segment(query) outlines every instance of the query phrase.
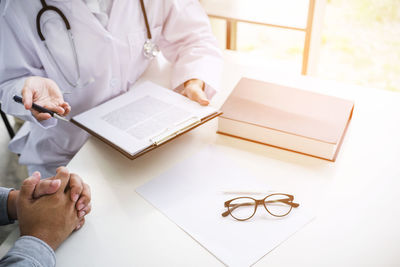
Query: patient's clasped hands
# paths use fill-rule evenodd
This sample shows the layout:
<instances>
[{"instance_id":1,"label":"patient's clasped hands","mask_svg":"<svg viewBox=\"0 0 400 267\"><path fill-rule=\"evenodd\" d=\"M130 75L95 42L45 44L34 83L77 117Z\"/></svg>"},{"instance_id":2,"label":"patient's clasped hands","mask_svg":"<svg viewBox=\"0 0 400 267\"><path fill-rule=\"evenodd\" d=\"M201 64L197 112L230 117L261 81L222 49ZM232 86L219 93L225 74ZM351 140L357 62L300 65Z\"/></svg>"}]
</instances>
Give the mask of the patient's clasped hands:
<instances>
[{"instance_id":1,"label":"patient's clasped hands","mask_svg":"<svg viewBox=\"0 0 400 267\"><path fill-rule=\"evenodd\" d=\"M55 250L73 231L81 228L85 221L85 215L91 211L91 195L89 186L83 182L81 178L77 175L69 172L66 167L59 167L55 176L40 181L40 174L37 172L23 182L20 191L11 191L8 200L8 213L10 219L18 219L21 236L33 236L42 240Z\"/></svg>"}]
</instances>

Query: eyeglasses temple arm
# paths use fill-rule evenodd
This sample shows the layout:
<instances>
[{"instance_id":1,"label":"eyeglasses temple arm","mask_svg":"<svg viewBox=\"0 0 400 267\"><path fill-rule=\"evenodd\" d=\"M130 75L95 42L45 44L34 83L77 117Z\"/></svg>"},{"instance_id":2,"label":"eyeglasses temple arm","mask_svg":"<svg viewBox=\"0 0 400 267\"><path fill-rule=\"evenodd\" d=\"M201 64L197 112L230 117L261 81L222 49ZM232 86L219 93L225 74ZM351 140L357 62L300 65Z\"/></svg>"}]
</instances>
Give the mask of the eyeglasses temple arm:
<instances>
[{"instance_id":1,"label":"eyeglasses temple arm","mask_svg":"<svg viewBox=\"0 0 400 267\"><path fill-rule=\"evenodd\" d=\"M280 199L268 201L264 202L267 203L281 202L287 204L295 208L298 207L299 207L299 203L292 202L292 200L288 198L284 198L286 199Z\"/></svg>"},{"instance_id":2,"label":"eyeglasses temple arm","mask_svg":"<svg viewBox=\"0 0 400 267\"><path fill-rule=\"evenodd\" d=\"M227 217L229 214L229 210L227 210L221 214L223 218L224 217Z\"/></svg>"}]
</instances>

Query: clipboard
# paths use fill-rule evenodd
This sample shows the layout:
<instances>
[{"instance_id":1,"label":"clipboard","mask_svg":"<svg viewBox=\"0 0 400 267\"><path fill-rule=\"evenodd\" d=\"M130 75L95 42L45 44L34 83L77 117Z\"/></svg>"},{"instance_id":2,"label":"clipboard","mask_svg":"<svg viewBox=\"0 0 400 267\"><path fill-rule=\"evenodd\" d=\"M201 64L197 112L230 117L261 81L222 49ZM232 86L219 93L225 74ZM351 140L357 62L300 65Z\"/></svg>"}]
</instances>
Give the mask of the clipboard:
<instances>
[{"instance_id":1,"label":"clipboard","mask_svg":"<svg viewBox=\"0 0 400 267\"><path fill-rule=\"evenodd\" d=\"M186 133L215 118L223 114L220 110L216 112L203 118L199 118L193 117L182 123L182 127L175 128L170 130L166 129L161 133L151 137L151 145L133 154L128 152L119 146L111 142L107 139L98 134L72 118L70 122L107 144L120 152L128 158L132 160L137 158L165 144Z\"/></svg>"},{"instance_id":2,"label":"clipboard","mask_svg":"<svg viewBox=\"0 0 400 267\"><path fill-rule=\"evenodd\" d=\"M222 114L220 110L212 106L202 106L184 96L169 89L148 81L137 84L128 91L104 102L79 114L73 116L69 121L72 123L116 149L130 159L134 159L164 144Z\"/></svg>"}]
</instances>

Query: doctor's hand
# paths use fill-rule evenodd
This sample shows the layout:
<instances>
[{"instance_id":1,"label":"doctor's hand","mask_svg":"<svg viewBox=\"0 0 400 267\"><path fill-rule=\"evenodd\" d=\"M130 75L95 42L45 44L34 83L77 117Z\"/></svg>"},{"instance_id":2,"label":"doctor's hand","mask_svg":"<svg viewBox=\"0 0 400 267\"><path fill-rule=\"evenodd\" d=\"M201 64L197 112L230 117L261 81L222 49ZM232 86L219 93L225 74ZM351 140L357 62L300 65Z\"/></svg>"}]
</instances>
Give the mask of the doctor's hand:
<instances>
[{"instance_id":1,"label":"doctor's hand","mask_svg":"<svg viewBox=\"0 0 400 267\"><path fill-rule=\"evenodd\" d=\"M184 95L190 99L197 102L201 105L206 106L210 103L204 91L204 87L205 85L203 81L196 79L192 79L187 81L184 84L184 89L182 93Z\"/></svg>"},{"instance_id":2,"label":"doctor's hand","mask_svg":"<svg viewBox=\"0 0 400 267\"><path fill-rule=\"evenodd\" d=\"M57 113L58 115L65 116L70 112L71 108L68 103L64 101L61 91L57 85L53 80L37 76L33 76L26 79L22 91L22 96L25 109L30 110L35 118L39 121L46 120L52 117L47 113L40 113L32 109L32 103L34 103L42 106Z\"/></svg>"},{"instance_id":3,"label":"doctor's hand","mask_svg":"<svg viewBox=\"0 0 400 267\"><path fill-rule=\"evenodd\" d=\"M23 182L20 193L17 199L17 211L21 236L32 236L42 240L46 243L54 250L78 227L84 223L84 219L78 217L75 207L75 203L70 198L70 189L68 186L70 179L70 174L66 168L62 167L57 170L56 178L60 180L60 185L59 189L56 193L35 199L32 196L36 187L39 182L40 177L36 176L30 177Z\"/></svg>"}]
</instances>

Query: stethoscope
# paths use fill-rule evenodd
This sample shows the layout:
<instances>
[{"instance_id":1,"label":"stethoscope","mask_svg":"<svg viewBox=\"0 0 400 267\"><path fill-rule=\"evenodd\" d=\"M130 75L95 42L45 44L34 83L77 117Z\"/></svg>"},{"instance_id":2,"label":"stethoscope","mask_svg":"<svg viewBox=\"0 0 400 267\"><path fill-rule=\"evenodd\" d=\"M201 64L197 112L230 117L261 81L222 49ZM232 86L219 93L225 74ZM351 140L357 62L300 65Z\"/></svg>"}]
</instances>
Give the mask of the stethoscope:
<instances>
[{"instance_id":1,"label":"stethoscope","mask_svg":"<svg viewBox=\"0 0 400 267\"><path fill-rule=\"evenodd\" d=\"M71 27L68 20L61 10L54 6L47 5L46 0L40 0L42 5L42 9L38 13L36 19L36 26L38 34L45 47L54 63L66 82L72 87L83 87L90 83L95 80L91 77L88 82L82 83L81 79L81 75L79 62L76 48L73 35L71 31ZM74 61L75 67L77 71L77 82L72 82L62 70L61 66L58 63L48 46L45 38L42 32L40 22L42 15L48 11L54 11L60 16L64 23L67 31L69 40L73 53L74 57ZM147 32L147 39L143 46L143 52L144 56L150 59L154 58L158 55L160 51L158 45L152 41L152 36L143 0L140 0L141 7L144 18L145 23Z\"/></svg>"}]
</instances>

